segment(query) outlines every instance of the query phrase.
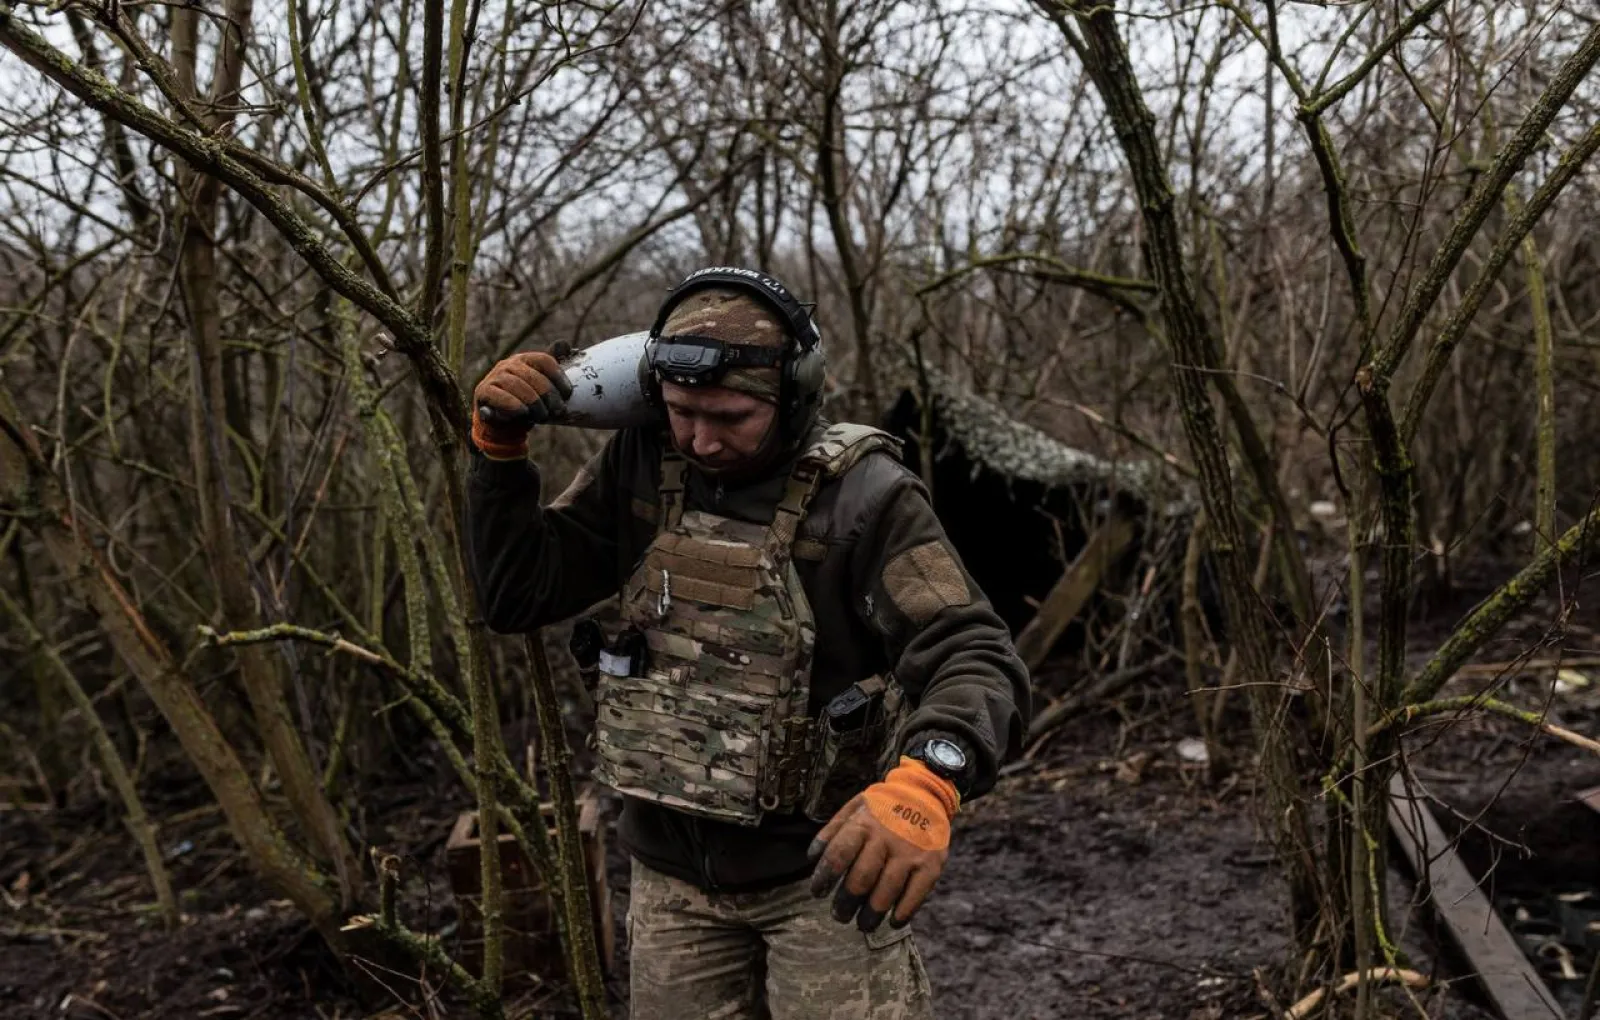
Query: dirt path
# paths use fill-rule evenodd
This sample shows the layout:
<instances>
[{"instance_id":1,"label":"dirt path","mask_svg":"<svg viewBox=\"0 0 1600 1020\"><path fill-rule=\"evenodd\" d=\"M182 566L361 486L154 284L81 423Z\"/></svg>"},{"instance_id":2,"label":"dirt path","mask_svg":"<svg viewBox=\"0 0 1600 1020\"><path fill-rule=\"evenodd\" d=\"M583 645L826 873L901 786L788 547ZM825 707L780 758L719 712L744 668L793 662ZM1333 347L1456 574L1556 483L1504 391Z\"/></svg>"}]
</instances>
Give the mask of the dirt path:
<instances>
[{"instance_id":1,"label":"dirt path","mask_svg":"<svg viewBox=\"0 0 1600 1020\"><path fill-rule=\"evenodd\" d=\"M1282 891L1243 792L1211 793L1173 751L1185 716L1158 702L1144 723L1130 729L1106 713L1075 720L1036 765L1011 776L960 816L950 867L917 927L942 1018L1135 1018L1195 1020L1266 1015L1252 971L1278 967L1284 956ZM210 814L166 833L169 842L187 848L174 862L191 921L169 937L128 909L145 897L137 862L111 818L8 814L0 854L0 879L11 890L0 957L0 1015L7 1018L419 1016L362 1007L349 983L284 904L242 899L254 888ZM414 872L430 879L407 890L409 922L449 934L454 917L443 869L443 835L462 802L420 786L392 788L382 816L386 844L409 847ZM613 846L610 872L618 921L626 901L626 868ZM1431 1015L1468 1017L1470 1008L1446 1004ZM1407 944L1425 960L1430 947L1413 932ZM625 994L625 965L612 985Z\"/></svg>"},{"instance_id":2,"label":"dirt path","mask_svg":"<svg viewBox=\"0 0 1600 1020\"><path fill-rule=\"evenodd\" d=\"M1257 972L1274 988L1286 962L1284 891L1257 825L1250 791L1232 785L1213 791L1175 749L1193 725L1179 677L1149 679L1117 705L1069 721L1041 753L960 814L947 873L917 923L918 936L942 1018L953 1020L1212 1020L1268 1017ZM158 819L187 922L170 935L155 924L139 861L115 814L104 805L49 813L0 806L0 1019L133 1020L137 1018L316 1018L466 1016L458 1006L442 1013L360 997L356 987L285 902L264 901L191 770L168 760L143 781L148 808ZM1413 736L1414 762L1441 801L1466 816L1482 816L1509 843L1470 837L1464 844L1468 863L1496 883L1551 872L1600 884L1600 817L1570 805L1578 787L1600 784L1600 760L1504 719L1464 718ZM443 761L420 749L351 822L376 843L407 855L402 911L408 925L453 939L455 915L445 867L445 837L468 798ZM1549 697L1551 670L1512 682L1486 676L1451 694L1487 689L1552 710L1563 723L1600 736L1600 669L1591 690L1558 702ZM1404 879L1389 880L1400 942L1412 966L1429 973L1436 954ZM620 963L611 983L618 1018L625 1015L627 862L608 839ZM1555 613L1535 610L1484 654L1507 661L1540 644ZM1484 1017L1444 980L1416 1000L1431 1017L1465 1020ZM513 1005L551 1016L551 992L518 992ZM1414 1005L1389 994L1384 1015L1418 1017ZM401 993L405 982L378 975ZM1544 855L1526 859L1519 843Z\"/></svg>"}]
</instances>

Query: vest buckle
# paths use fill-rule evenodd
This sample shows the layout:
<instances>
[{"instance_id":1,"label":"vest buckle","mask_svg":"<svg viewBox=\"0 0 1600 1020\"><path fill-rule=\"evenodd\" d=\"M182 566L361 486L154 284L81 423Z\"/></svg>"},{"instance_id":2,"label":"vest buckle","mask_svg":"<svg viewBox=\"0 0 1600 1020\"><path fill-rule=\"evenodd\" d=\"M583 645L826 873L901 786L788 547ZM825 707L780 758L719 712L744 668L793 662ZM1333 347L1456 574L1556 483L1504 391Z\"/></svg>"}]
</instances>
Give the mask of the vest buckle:
<instances>
[{"instance_id":1,"label":"vest buckle","mask_svg":"<svg viewBox=\"0 0 1600 1020\"><path fill-rule=\"evenodd\" d=\"M766 794L761 797L763 809L770 811L784 805L792 808L800 803L805 791L811 769L812 720L804 716L788 716L779 725L779 738L771 763L771 783ZM775 803L769 808L765 802L770 798Z\"/></svg>"}]
</instances>

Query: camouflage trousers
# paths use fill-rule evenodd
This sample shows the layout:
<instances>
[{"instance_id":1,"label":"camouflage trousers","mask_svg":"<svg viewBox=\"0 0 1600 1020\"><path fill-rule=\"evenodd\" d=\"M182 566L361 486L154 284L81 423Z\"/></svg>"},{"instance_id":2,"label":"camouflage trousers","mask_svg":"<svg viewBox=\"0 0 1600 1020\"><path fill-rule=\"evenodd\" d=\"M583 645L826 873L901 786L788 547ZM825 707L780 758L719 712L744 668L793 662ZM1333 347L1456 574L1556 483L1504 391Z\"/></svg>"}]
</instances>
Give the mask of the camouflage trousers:
<instances>
[{"instance_id":1,"label":"camouflage trousers","mask_svg":"<svg viewBox=\"0 0 1600 1020\"><path fill-rule=\"evenodd\" d=\"M634 861L627 921L631 976L630 995L632 1020L830 1020L835 1017L869 1020L932 1020L928 980L908 926L895 932L886 922L872 935L831 919L831 898L812 899L804 881L757 893L712 894Z\"/></svg>"}]
</instances>

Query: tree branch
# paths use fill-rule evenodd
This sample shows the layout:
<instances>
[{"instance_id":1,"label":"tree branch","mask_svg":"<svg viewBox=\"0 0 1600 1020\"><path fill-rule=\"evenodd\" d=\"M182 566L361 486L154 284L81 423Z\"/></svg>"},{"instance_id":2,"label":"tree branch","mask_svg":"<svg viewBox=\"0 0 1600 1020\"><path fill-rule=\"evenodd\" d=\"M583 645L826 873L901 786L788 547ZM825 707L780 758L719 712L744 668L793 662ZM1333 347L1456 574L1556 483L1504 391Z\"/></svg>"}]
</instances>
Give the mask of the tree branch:
<instances>
[{"instance_id":1,"label":"tree branch","mask_svg":"<svg viewBox=\"0 0 1600 1020\"><path fill-rule=\"evenodd\" d=\"M1564 61L1510 139L1500 149L1487 172L1479 179L1420 279L1406 299L1386 347L1373 360L1375 386L1385 391L1392 377L1482 223L1499 204L1504 188L1540 143L1551 122L1600 57L1600 22L1594 24L1577 50Z\"/></svg>"},{"instance_id":2,"label":"tree branch","mask_svg":"<svg viewBox=\"0 0 1600 1020\"><path fill-rule=\"evenodd\" d=\"M421 123L423 138L422 154L426 220L425 266L423 286L416 303L416 316L425 327L432 329L435 317L435 306L443 273L445 238L442 156L439 95L442 83L443 0L423 0L424 54L422 79L419 83Z\"/></svg>"},{"instance_id":3,"label":"tree branch","mask_svg":"<svg viewBox=\"0 0 1600 1020\"><path fill-rule=\"evenodd\" d=\"M1514 577L1489 597L1461 622L1431 660L1407 687L1403 699L1407 702L1420 702L1433 698L1462 665L1508 621L1540 594L1560 567L1600 546L1600 505L1596 505L1589 514L1568 530L1546 550L1537 556Z\"/></svg>"},{"instance_id":4,"label":"tree branch","mask_svg":"<svg viewBox=\"0 0 1600 1020\"><path fill-rule=\"evenodd\" d=\"M525 344L561 305L585 286L611 269L641 243L665 227L691 214L726 188L740 171L759 157L753 155L736 166L729 168L717 185L657 218L644 223L619 240L597 258L570 277L562 287L560 293L540 308L496 354L496 358L505 358Z\"/></svg>"},{"instance_id":5,"label":"tree branch","mask_svg":"<svg viewBox=\"0 0 1600 1020\"><path fill-rule=\"evenodd\" d=\"M1378 735L1409 723L1418 718L1449 713L1477 710L1499 715L1528 724L1550 735L1589 752L1600 755L1600 742L1550 722L1540 713L1518 708L1500 700L1473 695L1433 700L1407 705L1370 726L1369 735Z\"/></svg>"},{"instance_id":6,"label":"tree branch","mask_svg":"<svg viewBox=\"0 0 1600 1020\"><path fill-rule=\"evenodd\" d=\"M1299 112L1302 117L1308 116L1316 117L1334 105L1358 85L1375 66L1379 63L1414 30L1425 22L1445 4L1446 0L1428 0L1423 5L1415 9L1397 27L1368 54L1352 72L1315 97L1303 103Z\"/></svg>"},{"instance_id":7,"label":"tree branch","mask_svg":"<svg viewBox=\"0 0 1600 1020\"><path fill-rule=\"evenodd\" d=\"M374 847L372 854L379 880L380 906L378 915L356 915L341 929L345 933L370 931L409 958L421 971L441 974L448 984L464 994L476 1012L486 1020L496 1020L503 1016L503 1008L498 994L487 983L477 980L445 951L438 936L419 935L399 922L396 907L400 859L392 854L381 853Z\"/></svg>"},{"instance_id":8,"label":"tree branch","mask_svg":"<svg viewBox=\"0 0 1600 1020\"><path fill-rule=\"evenodd\" d=\"M1157 284L1148 280L1110 276L1072 267L1056 256L1046 253L1008 252L975 258L967 264L950 270L917 288L913 296L920 298L953 283L974 272L1024 262L1038 263L1045 268L1032 271L1031 275L1041 279L1078 287L1118 305L1143 320L1148 318L1148 310L1121 292L1130 291L1139 294L1156 294Z\"/></svg>"},{"instance_id":9,"label":"tree branch","mask_svg":"<svg viewBox=\"0 0 1600 1020\"><path fill-rule=\"evenodd\" d=\"M113 118L177 154L200 171L214 176L244 197L274 225L289 243L331 287L382 322L392 332L396 347L409 357L426 393L464 442L468 423L466 407L454 377L432 342L430 330L404 307L336 259L310 225L262 179L230 144L181 126L150 109L97 73L80 66L15 17L11 5L0 1L0 44L95 110Z\"/></svg>"},{"instance_id":10,"label":"tree branch","mask_svg":"<svg viewBox=\"0 0 1600 1020\"><path fill-rule=\"evenodd\" d=\"M393 282L352 210L332 192L331 168L324 166L329 182L325 188L299 172L250 149L231 135L214 131L183 99L173 70L120 15L120 8L113 7L115 18L102 12L100 19L133 54L139 65L156 83L162 94L196 124L197 130L255 169L268 182L288 186L303 193L331 216L355 249L383 293L399 299ZM320 150L320 135L308 105L306 114L314 150Z\"/></svg>"},{"instance_id":11,"label":"tree branch","mask_svg":"<svg viewBox=\"0 0 1600 1020\"><path fill-rule=\"evenodd\" d=\"M1576 145L1563 155L1555 170L1506 226L1480 271L1430 349L1419 378L1406 404L1402 418L1401 437L1408 442L1415 434L1427 405L1454 351L1523 239L1590 158L1600 149L1600 121L1596 121Z\"/></svg>"}]
</instances>

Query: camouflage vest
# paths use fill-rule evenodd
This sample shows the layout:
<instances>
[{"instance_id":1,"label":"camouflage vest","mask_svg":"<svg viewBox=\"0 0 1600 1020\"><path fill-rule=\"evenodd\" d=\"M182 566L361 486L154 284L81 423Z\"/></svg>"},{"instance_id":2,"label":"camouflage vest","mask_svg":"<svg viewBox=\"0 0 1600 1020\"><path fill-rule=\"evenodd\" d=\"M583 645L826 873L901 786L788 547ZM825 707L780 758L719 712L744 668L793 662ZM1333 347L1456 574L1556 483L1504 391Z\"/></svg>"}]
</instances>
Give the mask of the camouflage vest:
<instances>
[{"instance_id":1,"label":"camouflage vest","mask_svg":"<svg viewBox=\"0 0 1600 1020\"><path fill-rule=\"evenodd\" d=\"M825 479L840 476L873 449L899 449L893 436L865 426L843 424L830 427L797 460L770 525L757 525L683 507L686 461L671 450L663 456L658 532L622 592L622 615L645 637L645 664L626 677L601 670L596 697L596 778L621 793L724 821L756 826L767 812L786 813L805 807L811 766L810 670L815 636L814 616L791 558L791 547L812 499Z\"/></svg>"}]
</instances>

